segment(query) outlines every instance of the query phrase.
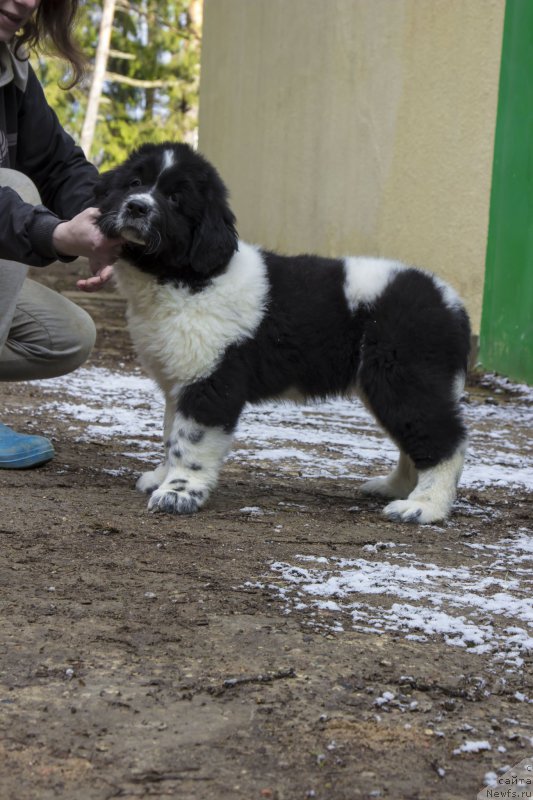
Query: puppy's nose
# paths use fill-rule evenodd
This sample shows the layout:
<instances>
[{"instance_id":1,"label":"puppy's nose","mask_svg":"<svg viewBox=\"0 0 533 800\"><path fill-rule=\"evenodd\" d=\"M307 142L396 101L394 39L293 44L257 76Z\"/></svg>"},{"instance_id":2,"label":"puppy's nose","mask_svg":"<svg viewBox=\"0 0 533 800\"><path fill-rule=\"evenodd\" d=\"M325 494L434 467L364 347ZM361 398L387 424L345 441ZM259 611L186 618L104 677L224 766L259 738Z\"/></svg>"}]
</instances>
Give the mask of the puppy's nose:
<instances>
[{"instance_id":1,"label":"puppy's nose","mask_svg":"<svg viewBox=\"0 0 533 800\"><path fill-rule=\"evenodd\" d=\"M127 211L131 213L132 216L136 217L140 217L145 216L148 212L150 208L150 204L142 198L138 197L136 198L132 198L127 202L126 207Z\"/></svg>"}]
</instances>

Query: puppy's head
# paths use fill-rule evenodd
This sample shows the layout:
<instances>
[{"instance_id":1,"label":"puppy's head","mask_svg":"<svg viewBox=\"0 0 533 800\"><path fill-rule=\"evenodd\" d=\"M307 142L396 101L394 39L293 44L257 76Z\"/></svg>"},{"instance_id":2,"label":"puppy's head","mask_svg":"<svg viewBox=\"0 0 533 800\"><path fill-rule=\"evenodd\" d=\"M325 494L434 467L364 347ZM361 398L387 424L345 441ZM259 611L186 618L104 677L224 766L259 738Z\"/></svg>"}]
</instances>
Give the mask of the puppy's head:
<instances>
[{"instance_id":1,"label":"puppy's head","mask_svg":"<svg viewBox=\"0 0 533 800\"><path fill-rule=\"evenodd\" d=\"M96 202L101 212L99 224L104 234L112 237L121 236L127 241L123 254L126 259L143 270L151 273L161 281L194 282L223 271L237 247L237 235L234 216L228 204L226 188L214 167L186 144L165 143L156 145L148 144L136 151L120 166L102 175L96 190Z\"/></svg>"}]
</instances>

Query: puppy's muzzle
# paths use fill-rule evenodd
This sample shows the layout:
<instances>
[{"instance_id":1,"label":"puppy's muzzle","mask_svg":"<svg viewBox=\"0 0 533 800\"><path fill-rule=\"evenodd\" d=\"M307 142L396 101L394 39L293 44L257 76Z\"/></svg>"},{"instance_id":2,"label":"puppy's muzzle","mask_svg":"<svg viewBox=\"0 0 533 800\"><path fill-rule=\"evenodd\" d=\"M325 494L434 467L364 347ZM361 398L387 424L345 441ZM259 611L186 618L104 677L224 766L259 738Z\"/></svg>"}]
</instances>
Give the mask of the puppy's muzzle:
<instances>
[{"instance_id":1,"label":"puppy's muzzle","mask_svg":"<svg viewBox=\"0 0 533 800\"><path fill-rule=\"evenodd\" d=\"M130 198L125 205L124 211L132 219L139 220L147 217L152 209L152 205L142 198Z\"/></svg>"},{"instance_id":2,"label":"puppy's muzzle","mask_svg":"<svg viewBox=\"0 0 533 800\"><path fill-rule=\"evenodd\" d=\"M155 234L153 227L154 222L157 217L153 199L148 196L138 195L134 195L125 200L117 217L116 224L121 236L132 243L143 245L148 245L156 239L159 240L159 236Z\"/></svg>"}]
</instances>

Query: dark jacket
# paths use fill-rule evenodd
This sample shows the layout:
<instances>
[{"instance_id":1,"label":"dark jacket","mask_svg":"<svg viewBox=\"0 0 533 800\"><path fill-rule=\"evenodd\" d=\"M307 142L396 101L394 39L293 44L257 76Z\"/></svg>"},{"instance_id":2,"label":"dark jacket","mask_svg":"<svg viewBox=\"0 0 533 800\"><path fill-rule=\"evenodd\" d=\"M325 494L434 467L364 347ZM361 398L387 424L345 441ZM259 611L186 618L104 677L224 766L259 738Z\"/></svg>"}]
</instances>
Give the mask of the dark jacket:
<instances>
[{"instance_id":1,"label":"dark jacket","mask_svg":"<svg viewBox=\"0 0 533 800\"><path fill-rule=\"evenodd\" d=\"M28 62L16 60L7 45L0 43L0 167L10 167L30 177L39 190L43 205L33 206L24 202L14 190L0 185L0 257L34 266L44 266L59 258L53 248L52 237L55 227L63 220L70 219L90 204L94 185L98 176L97 170L85 157L83 153L61 126L56 115L47 103L41 86ZM63 261L73 260L61 257Z\"/></svg>"}]
</instances>

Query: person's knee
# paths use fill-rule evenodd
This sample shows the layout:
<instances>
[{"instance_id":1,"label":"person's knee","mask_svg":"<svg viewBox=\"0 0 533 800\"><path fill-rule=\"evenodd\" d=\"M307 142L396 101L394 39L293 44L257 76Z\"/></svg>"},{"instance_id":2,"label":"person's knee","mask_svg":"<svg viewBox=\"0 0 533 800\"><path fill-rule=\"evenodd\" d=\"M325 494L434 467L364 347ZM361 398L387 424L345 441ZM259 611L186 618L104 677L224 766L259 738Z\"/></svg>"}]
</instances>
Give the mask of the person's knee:
<instances>
[{"instance_id":1,"label":"person's knee","mask_svg":"<svg viewBox=\"0 0 533 800\"><path fill-rule=\"evenodd\" d=\"M4 347L0 349L0 380L30 380L56 377L71 372L80 366L88 359L95 344L96 328L90 315L82 308L67 298L32 280L26 280L19 294L15 311Z\"/></svg>"},{"instance_id":2,"label":"person's knee","mask_svg":"<svg viewBox=\"0 0 533 800\"><path fill-rule=\"evenodd\" d=\"M96 339L96 330L94 322L88 313L78 306L72 304L68 316L62 320L61 330L54 332L46 331L50 336L49 343L45 351L41 346L36 353L30 358L35 372L35 377L46 378L53 378L71 373L84 364L89 358L94 347Z\"/></svg>"},{"instance_id":3,"label":"person's knee","mask_svg":"<svg viewBox=\"0 0 533 800\"><path fill-rule=\"evenodd\" d=\"M8 168L0 168L0 186L8 187L14 190L26 202L32 205L37 205L41 203L39 191L31 179L19 171Z\"/></svg>"},{"instance_id":4,"label":"person's knee","mask_svg":"<svg viewBox=\"0 0 533 800\"><path fill-rule=\"evenodd\" d=\"M69 363L64 365L65 371L70 372L85 363L90 356L95 344L96 338L96 328L93 320L89 314L83 309L78 306L74 306L74 310L71 315L70 324L70 335L71 345L68 349L69 355L68 359Z\"/></svg>"}]
</instances>

